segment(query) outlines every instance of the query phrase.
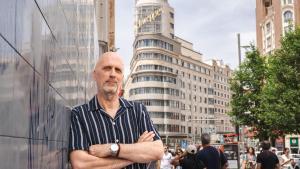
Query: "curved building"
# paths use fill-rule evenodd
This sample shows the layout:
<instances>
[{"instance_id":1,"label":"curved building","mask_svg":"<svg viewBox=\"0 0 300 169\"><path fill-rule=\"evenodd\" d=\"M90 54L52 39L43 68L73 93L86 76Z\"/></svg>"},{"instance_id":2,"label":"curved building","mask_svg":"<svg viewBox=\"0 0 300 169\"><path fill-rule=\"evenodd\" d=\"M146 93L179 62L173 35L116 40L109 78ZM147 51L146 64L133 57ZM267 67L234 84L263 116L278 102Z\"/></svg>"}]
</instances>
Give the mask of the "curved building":
<instances>
[{"instance_id":1,"label":"curved building","mask_svg":"<svg viewBox=\"0 0 300 169\"><path fill-rule=\"evenodd\" d=\"M216 133L218 129L224 130L230 127L216 127L215 121L218 117L215 113L214 72L213 65L202 62L202 54L193 50L193 44L178 37L174 36L174 9L169 5L167 0L137 0L135 11L135 40L133 44L134 51L130 66L131 72L126 82L124 96L130 100L141 102L146 106L155 125L162 137L164 143L174 146L181 143L181 145L188 142L199 142L201 133L204 132ZM218 108L225 115L226 111ZM224 121L219 125L225 126ZM204 120L208 118L215 120ZM230 71L229 67L225 67Z\"/></svg>"}]
</instances>

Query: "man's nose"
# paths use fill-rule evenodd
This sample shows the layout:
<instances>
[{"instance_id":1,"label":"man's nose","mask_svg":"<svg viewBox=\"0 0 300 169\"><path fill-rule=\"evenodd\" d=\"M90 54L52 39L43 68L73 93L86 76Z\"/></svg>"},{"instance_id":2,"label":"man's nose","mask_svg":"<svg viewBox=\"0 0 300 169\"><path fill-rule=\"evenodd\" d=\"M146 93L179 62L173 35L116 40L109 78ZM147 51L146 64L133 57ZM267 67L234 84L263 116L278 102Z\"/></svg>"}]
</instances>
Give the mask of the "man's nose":
<instances>
[{"instance_id":1,"label":"man's nose","mask_svg":"<svg viewBox=\"0 0 300 169\"><path fill-rule=\"evenodd\" d=\"M115 77L116 75L116 70L115 69L111 69L110 73L110 77L111 76Z\"/></svg>"}]
</instances>

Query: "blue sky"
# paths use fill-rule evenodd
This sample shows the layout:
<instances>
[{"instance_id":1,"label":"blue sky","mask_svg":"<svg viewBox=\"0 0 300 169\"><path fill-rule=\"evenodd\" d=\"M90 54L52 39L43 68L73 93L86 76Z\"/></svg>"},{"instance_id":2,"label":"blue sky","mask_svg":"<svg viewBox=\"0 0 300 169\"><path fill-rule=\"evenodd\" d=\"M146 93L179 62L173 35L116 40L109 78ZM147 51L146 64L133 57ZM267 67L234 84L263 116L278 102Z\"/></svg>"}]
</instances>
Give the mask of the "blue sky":
<instances>
[{"instance_id":1,"label":"blue sky","mask_svg":"<svg viewBox=\"0 0 300 169\"><path fill-rule=\"evenodd\" d=\"M237 67L238 63L237 33L240 33L241 37L241 45L247 45L251 42L255 42L256 37L255 30L255 0L169 0L169 4L174 8L175 18L175 35L188 41L194 43L193 49L203 54L203 60L216 59L221 59L233 69ZM133 51L132 45L134 38L133 26L134 20L134 0L116 0L116 47L121 49L117 51L124 57L125 65L125 75L128 75L130 71L130 63ZM242 48L242 55L245 52Z\"/></svg>"}]
</instances>

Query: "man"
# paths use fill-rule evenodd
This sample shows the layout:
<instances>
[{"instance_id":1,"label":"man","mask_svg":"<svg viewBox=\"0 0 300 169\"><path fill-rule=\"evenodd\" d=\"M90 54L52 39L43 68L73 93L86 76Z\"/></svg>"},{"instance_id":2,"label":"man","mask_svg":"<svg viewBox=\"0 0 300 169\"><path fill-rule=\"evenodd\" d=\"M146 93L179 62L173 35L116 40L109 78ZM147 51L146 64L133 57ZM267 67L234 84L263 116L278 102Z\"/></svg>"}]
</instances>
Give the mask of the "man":
<instances>
[{"instance_id":1,"label":"man","mask_svg":"<svg viewBox=\"0 0 300 169\"><path fill-rule=\"evenodd\" d=\"M291 163L292 169L300 169L300 168L296 163L294 159L292 159Z\"/></svg>"},{"instance_id":2,"label":"man","mask_svg":"<svg viewBox=\"0 0 300 169\"><path fill-rule=\"evenodd\" d=\"M169 151L169 150L168 146L164 146L164 154L160 162L160 169L172 169L171 161L172 159L172 155Z\"/></svg>"},{"instance_id":3,"label":"man","mask_svg":"<svg viewBox=\"0 0 300 169\"><path fill-rule=\"evenodd\" d=\"M176 156L175 159L172 160L172 164L175 166L181 166L182 168L183 169L201 169L205 168L205 167L202 161L198 160L196 160L197 147L194 145L189 145L186 150L186 152L179 156Z\"/></svg>"},{"instance_id":4,"label":"man","mask_svg":"<svg viewBox=\"0 0 300 169\"><path fill-rule=\"evenodd\" d=\"M77 107L72 110L70 136L70 161L73 169L116 169L125 168L132 169L142 169L146 168L146 163L161 159L163 152L163 145L158 134L153 125L146 108L142 104L128 101L118 96L122 84L124 67L121 57L116 52L109 52L103 54L98 61L93 72L93 77L97 85L97 95L88 103Z\"/></svg>"},{"instance_id":5,"label":"man","mask_svg":"<svg viewBox=\"0 0 300 169\"><path fill-rule=\"evenodd\" d=\"M277 157L273 152L269 151L270 147L270 142L268 141L264 141L261 143L262 151L261 153L257 155L257 165L256 169L279 169L280 167L279 161Z\"/></svg>"},{"instance_id":6,"label":"man","mask_svg":"<svg viewBox=\"0 0 300 169\"><path fill-rule=\"evenodd\" d=\"M203 147L196 155L196 159L202 161L206 167L208 169L223 169L227 168L228 165L227 160L222 151L220 151L214 147L210 146L210 135L206 133L203 133L201 136L202 147Z\"/></svg>"}]
</instances>

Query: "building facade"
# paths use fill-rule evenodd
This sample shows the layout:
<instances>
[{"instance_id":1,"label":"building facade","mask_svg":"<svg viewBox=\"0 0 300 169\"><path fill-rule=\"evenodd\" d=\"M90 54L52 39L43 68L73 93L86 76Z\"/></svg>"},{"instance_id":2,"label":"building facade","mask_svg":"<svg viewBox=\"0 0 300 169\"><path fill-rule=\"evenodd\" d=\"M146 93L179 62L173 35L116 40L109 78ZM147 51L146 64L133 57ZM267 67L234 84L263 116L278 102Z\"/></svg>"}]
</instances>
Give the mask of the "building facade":
<instances>
[{"instance_id":1,"label":"building facade","mask_svg":"<svg viewBox=\"0 0 300 169\"><path fill-rule=\"evenodd\" d=\"M19 169L28 168L51 169L69 169L68 158L68 141L70 122L70 116L72 107L85 102L95 94L96 90L91 78L91 73L99 54L103 53L105 48L99 48L97 34L108 35L108 28L97 31L96 9L95 0L36 0L11 0L0 2L0 85L0 158L1 168L8 168ZM104 44L108 44L108 39L103 39ZM109 15L103 14L102 18Z\"/></svg>"},{"instance_id":2,"label":"building facade","mask_svg":"<svg viewBox=\"0 0 300 169\"><path fill-rule=\"evenodd\" d=\"M137 0L135 10L135 40L133 44L134 50L130 66L131 72L125 83L125 91L124 96L130 100L141 102L146 106L155 125L162 137L164 142L171 145L179 144L185 142L199 142L200 134L204 132L217 133L234 131L229 118L226 114L229 108L230 91L228 85L228 80L231 74L230 68L217 61L206 63L202 61L202 54L193 49L193 44L174 35L174 9L169 5L167 0Z\"/></svg>"},{"instance_id":3,"label":"building facade","mask_svg":"<svg viewBox=\"0 0 300 169\"><path fill-rule=\"evenodd\" d=\"M256 0L256 26L257 42L257 46L259 50L262 54L269 54L275 49L280 47L280 39L286 32L295 28L295 26L300 24L300 0Z\"/></svg>"}]
</instances>

